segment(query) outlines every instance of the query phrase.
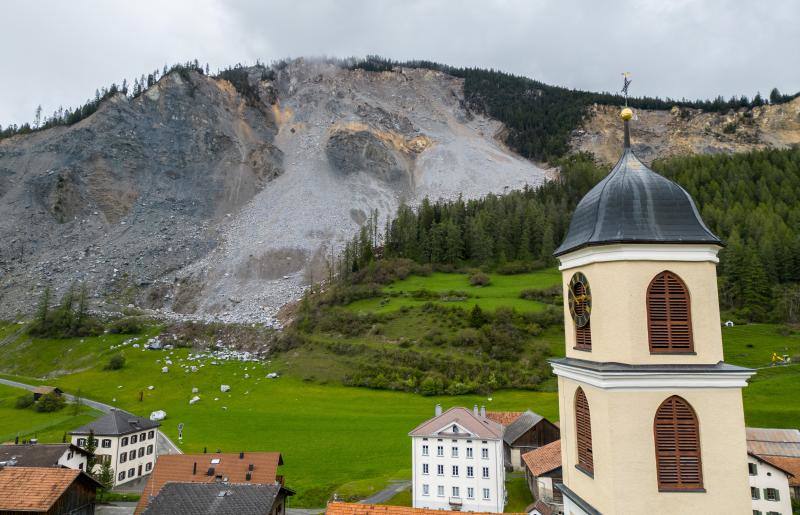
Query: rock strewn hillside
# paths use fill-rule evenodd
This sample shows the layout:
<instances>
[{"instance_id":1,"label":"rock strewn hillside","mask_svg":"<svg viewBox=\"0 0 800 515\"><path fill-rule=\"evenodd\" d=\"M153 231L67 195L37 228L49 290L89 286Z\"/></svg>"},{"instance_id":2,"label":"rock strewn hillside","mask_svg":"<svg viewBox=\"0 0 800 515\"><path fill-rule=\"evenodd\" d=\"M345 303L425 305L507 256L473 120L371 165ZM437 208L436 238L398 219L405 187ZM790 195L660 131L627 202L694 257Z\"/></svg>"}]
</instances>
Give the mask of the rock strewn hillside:
<instances>
[{"instance_id":1,"label":"rock strewn hillside","mask_svg":"<svg viewBox=\"0 0 800 515\"><path fill-rule=\"evenodd\" d=\"M635 110L637 118L632 124L632 143L638 156L648 163L657 158L664 158L676 155L743 152L771 147L784 148L800 143L800 96L790 102L778 105L757 107L729 113L705 113L696 109L676 107L669 111ZM587 114L582 128L573 131L571 144L572 150L590 152L606 163L616 163L622 143L621 123L618 116L619 108L612 106L594 105Z\"/></svg>"}]
</instances>

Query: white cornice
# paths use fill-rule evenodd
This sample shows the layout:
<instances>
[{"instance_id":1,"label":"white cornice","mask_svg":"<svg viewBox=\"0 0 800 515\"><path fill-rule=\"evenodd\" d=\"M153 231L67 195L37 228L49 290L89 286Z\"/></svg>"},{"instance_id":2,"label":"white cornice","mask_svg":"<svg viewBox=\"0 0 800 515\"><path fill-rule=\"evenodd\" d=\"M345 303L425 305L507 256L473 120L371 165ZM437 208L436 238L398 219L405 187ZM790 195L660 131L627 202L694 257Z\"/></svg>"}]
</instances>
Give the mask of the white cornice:
<instances>
[{"instance_id":1,"label":"white cornice","mask_svg":"<svg viewBox=\"0 0 800 515\"><path fill-rule=\"evenodd\" d=\"M747 380L756 372L749 369L722 372L708 371L678 371L674 372L658 371L600 371L558 363L551 363L554 373L558 376L574 380L603 389L630 390L654 390L684 388L742 388L747 386Z\"/></svg>"},{"instance_id":2,"label":"white cornice","mask_svg":"<svg viewBox=\"0 0 800 515\"><path fill-rule=\"evenodd\" d=\"M719 263L717 255L721 247L714 244L611 244L585 247L559 257L560 263L559 271L599 262L622 261L667 261L706 262Z\"/></svg>"}]
</instances>

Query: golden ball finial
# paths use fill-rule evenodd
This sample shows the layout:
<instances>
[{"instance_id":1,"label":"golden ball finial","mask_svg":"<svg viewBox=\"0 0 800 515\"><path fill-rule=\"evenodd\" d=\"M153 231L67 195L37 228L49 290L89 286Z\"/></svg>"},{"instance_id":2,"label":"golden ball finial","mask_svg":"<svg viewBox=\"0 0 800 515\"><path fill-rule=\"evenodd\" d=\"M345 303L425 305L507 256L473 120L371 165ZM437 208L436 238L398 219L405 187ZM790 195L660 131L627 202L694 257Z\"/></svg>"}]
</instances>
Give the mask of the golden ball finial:
<instances>
[{"instance_id":1,"label":"golden ball finial","mask_svg":"<svg viewBox=\"0 0 800 515\"><path fill-rule=\"evenodd\" d=\"M628 107L624 107L620 113L620 117L624 120L627 121L632 119L633 115L633 110Z\"/></svg>"}]
</instances>

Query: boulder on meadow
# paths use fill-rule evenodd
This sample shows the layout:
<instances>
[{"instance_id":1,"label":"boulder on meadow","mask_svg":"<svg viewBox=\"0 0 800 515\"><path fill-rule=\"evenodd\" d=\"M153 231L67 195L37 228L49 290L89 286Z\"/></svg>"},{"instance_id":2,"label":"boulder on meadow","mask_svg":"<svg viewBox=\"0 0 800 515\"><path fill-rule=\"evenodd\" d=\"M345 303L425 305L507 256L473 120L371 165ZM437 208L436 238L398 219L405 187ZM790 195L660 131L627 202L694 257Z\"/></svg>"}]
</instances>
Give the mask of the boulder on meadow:
<instances>
[{"instance_id":1,"label":"boulder on meadow","mask_svg":"<svg viewBox=\"0 0 800 515\"><path fill-rule=\"evenodd\" d=\"M200 397L195 395L190 399L189 404L192 405L199 401L200 399Z\"/></svg>"},{"instance_id":2,"label":"boulder on meadow","mask_svg":"<svg viewBox=\"0 0 800 515\"><path fill-rule=\"evenodd\" d=\"M168 373L169 369L169 368L165 366L161 368L162 372L163 373Z\"/></svg>"},{"instance_id":3,"label":"boulder on meadow","mask_svg":"<svg viewBox=\"0 0 800 515\"><path fill-rule=\"evenodd\" d=\"M220 387L220 391L224 393L227 392L228 392L232 389L231 388L229 385L223 384Z\"/></svg>"},{"instance_id":4,"label":"boulder on meadow","mask_svg":"<svg viewBox=\"0 0 800 515\"><path fill-rule=\"evenodd\" d=\"M153 412L152 412L149 417L151 421L160 421L164 420L167 416L166 412L163 410L158 410Z\"/></svg>"}]
</instances>

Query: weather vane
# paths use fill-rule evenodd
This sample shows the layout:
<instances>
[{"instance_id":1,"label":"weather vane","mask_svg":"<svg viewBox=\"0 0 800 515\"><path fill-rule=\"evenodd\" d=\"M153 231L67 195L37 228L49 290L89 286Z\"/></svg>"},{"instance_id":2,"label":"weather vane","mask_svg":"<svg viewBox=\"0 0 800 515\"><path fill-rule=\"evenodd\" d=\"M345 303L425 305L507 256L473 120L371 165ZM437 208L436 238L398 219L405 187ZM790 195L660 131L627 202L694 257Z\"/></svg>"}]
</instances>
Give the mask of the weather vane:
<instances>
[{"instance_id":1,"label":"weather vane","mask_svg":"<svg viewBox=\"0 0 800 515\"><path fill-rule=\"evenodd\" d=\"M628 90L629 86L632 81L633 80L629 79L630 75L630 72L623 72L622 74L624 82L624 83L623 87L621 91L624 95L625 99L625 105L627 108L628 102Z\"/></svg>"}]
</instances>

